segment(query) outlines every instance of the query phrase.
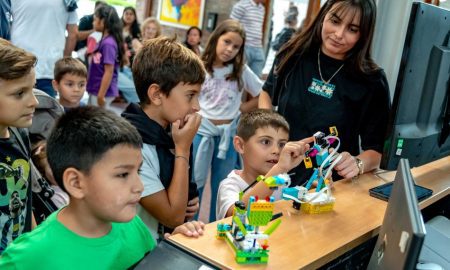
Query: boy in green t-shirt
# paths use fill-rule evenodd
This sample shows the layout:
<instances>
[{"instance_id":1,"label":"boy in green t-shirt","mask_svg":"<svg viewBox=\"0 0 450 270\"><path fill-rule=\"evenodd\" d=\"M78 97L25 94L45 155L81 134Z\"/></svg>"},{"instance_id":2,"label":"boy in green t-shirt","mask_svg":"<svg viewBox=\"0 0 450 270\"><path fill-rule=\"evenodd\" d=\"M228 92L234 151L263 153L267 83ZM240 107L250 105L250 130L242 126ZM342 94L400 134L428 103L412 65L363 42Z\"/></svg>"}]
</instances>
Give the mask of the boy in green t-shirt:
<instances>
[{"instance_id":1,"label":"boy in green t-shirt","mask_svg":"<svg viewBox=\"0 0 450 270\"><path fill-rule=\"evenodd\" d=\"M155 247L155 242L145 225L136 214L136 207L139 202L143 186L138 173L142 162L141 148L142 140L134 127L126 121L113 113L97 107L88 107L73 108L60 118L48 140L48 160L56 181L70 196L70 203L64 208L54 213L44 222L33 231L20 237L7 248L0 259L0 269L31 269L37 266L43 269L126 269L134 265ZM203 224L195 222L177 227L174 233L180 232L190 236L197 236L202 233Z\"/></svg>"}]
</instances>

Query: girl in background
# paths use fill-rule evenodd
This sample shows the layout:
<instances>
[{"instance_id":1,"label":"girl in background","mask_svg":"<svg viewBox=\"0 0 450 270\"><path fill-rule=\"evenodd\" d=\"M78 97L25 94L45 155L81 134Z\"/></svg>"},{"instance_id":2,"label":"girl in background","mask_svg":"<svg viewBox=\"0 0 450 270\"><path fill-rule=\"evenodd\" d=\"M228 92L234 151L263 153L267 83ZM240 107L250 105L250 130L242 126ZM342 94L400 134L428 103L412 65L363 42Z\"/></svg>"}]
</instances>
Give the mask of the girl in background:
<instances>
[{"instance_id":1,"label":"girl in background","mask_svg":"<svg viewBox=\"0 0 450 270\"><path fill-rule=\"evenodd\" d=\"M185 46L200 56L203 51L203 48L199 45L201 44L202 30L195 26L192 26L187 30L186 35L186 39L184 43Z\"/></svg>"},{"instance_id":2,"label":"girl in background","mask_svg":"<svg viewBox=\"0 0 450 270\"><path fill-rule=\"evenodd\" d=\"M118 94L118 89L117 80L119 67L123 64L124 50L122 35L122 24L116 11L112 6L106 5L102 5L95 10L94 17L94 30L102 33L102 37L95 50L92 56L91 62L89 66L88 80L86 89L89 94L88 104L109 108L111 103Z\"/></svg>"},{"instance_id":3,"label":"girl in background","mask_svg":"<svg viewBox=\"0 0 450 270\"><path fill-rule=\"evenodd\" d=\"M136 11L133 7L126 7L123 12L122 19L123 28L122 35L124 42L125 48L125 52L126 56L124 65L120 68L118 76L118 87L120 92L127 102L139 102L139 99L137 95L133 79L131 68L135 54L137 53L136 48L132 45L136 42L139 42L141 35L139 24L137 20Z\"/></svg>"},{"instance_id":4,"label":"girl in background","mask_svg":"<svg viewBox=\"0 0 450 270\"><path fill-rule=\"evenodd\" d=\"M224 20L211 35L209 39L202 57L207 73L206 79L202 87L199 98L202 118L202 123L193 142L194 152L194 178L199 188L200 199L209 170L211 170L211 195L210 222L215 220L216 201L219 184L234 169L239 165L238 155L233 146L232 139L236 132L236 128L241 112L245 112L256 105L262 83L244 62L245 31L239 22L234 20ZM242 96L245 91L254 98L242 104Z\"/></svg>"}]
</instances>

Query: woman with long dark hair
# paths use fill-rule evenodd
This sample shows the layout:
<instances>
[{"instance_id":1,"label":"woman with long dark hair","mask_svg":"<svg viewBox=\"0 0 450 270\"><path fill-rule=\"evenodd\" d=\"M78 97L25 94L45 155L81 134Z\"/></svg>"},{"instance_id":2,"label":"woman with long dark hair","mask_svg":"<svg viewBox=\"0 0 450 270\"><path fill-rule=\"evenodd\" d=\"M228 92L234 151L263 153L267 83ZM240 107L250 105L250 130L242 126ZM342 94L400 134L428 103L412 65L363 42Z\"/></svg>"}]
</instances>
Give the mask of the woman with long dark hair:
<instances>
[{"instance_id":1,"label":"woman with long dark hair","mask_svg":"<svg viewBox=\"0 0 450 270\"><path fill-rule=\"evenodd\" d=\"M376 17L376 6L374 0L328 0L324 5L313 22L289 40L278 52L274 65L264 86L259 99L259 108L270 108L276 106L279 113L283 115L291 126L290 139L297 140L310 136L319 130L329 135L329 127L336 127L341 140L342 158L335 168L338 178L351 178L372 170L379 166L390 105L389 87L384 72L371 58L370 52ZM300 184L307 180L310 174L300 165L293 176L294 183Z\"/></svg>"}]
</instances>

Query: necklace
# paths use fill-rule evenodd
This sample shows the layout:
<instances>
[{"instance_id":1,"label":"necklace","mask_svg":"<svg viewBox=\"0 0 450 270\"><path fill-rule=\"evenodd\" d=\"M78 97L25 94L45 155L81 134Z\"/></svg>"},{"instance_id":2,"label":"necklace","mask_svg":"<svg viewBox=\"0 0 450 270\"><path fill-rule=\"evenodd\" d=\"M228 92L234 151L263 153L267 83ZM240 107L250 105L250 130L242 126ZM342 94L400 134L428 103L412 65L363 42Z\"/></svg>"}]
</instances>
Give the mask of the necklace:
<instances>
[{"instance_id":1,"label":"necklace","mask_svg":"<svg viewBox=\"0 0 450 270\"><path fill-rule=\"evenodd\" d=\"M321 72L320 57L320 51L321 51L319 47L318 54L318 64L319 74L321 79L325 84L329 84L329 83L339 71L343 68L344 64L341 65L337 70L331 77L329 80L324 80Z\"/></svg>"},{"instance_id":2,"label":"necklace","mask_svg":"<svg viewBox=\"0 0 450 270\"><path fill-rule=\"evenodd\" d=\"M342 68L343 68L344 64L341 65L331 77L329 80L324 80L322 74L320 64L320 49L319 47L318 56L318 66L320 78L321 80L314 78L312 78L311 84L308 88L308 91L312 93L326 98L331 99L335 90L336 86L336 85L330 83L330 82Z\"/></svg>"}]
</instances>

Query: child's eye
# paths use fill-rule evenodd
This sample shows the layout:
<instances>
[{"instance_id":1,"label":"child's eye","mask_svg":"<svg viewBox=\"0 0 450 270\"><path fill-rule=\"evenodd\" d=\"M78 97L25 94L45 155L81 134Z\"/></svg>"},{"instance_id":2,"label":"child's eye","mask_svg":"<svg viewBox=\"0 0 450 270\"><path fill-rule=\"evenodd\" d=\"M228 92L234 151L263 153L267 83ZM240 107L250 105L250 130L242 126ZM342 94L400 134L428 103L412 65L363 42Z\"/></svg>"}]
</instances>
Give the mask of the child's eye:
<instances>
[{"instance_id":1,"label":"child's eye","mask_svg":"<svg viewBox=\"0 0 450 270\"><path fill-rule=\"evenodd\" d=\"M17 92L13 95L17 98L19 98L23 97L23 96L25 92L25 91L22 90Z\"/></svg>"},{"instance_id":2,"label":"child's eye","mask_svg":"<svg viewBox=\"0 0 450 270\"><path fill-rule=\"evenodd\" d=\"M286 142L281 142L280 144L279 142L279 147L281 148L285 148L284 147L286 144Z\"/></svg>"},{"instance_id":3,"label":"child's eye","mask_svg":"<svg viewBox=\"0 0 450 270\"><path fill-rule=\"evenodd\" d=\"M117 177L122 178L127 178L129 174L128 172L125 173L117 174Z\"/></svg>"},{"instance_id":4,"label":"child's eye","mask_svg":"<svg viewBox=\"0 0 450 270\"><path fill-rule=\"evenodd\" d=\"M271 141L270 143L270 140L266 139L262 139L264 140L261 140L261 143L264 145L270 145Z\"/></svg>"},{"instance_id":5,"label":"child's eye","mask_svg":"<svg viewBox=\"0 0 450 270\"><path fill-rule=\"evenodd\" d=\"M240 46L236 45L235 44L234 49L239 50L240 48Z\"/></svg>"},{"instance_id":6,"label":"child's eye","mask_svg":"<svg viewBox=\"0 0 450 270\"><path fill-rule=\"evenodd\" d=\"M191 94L187 95L189 101L192 100L195 95L196 94Z\"/></svg>"}]
</instances>

